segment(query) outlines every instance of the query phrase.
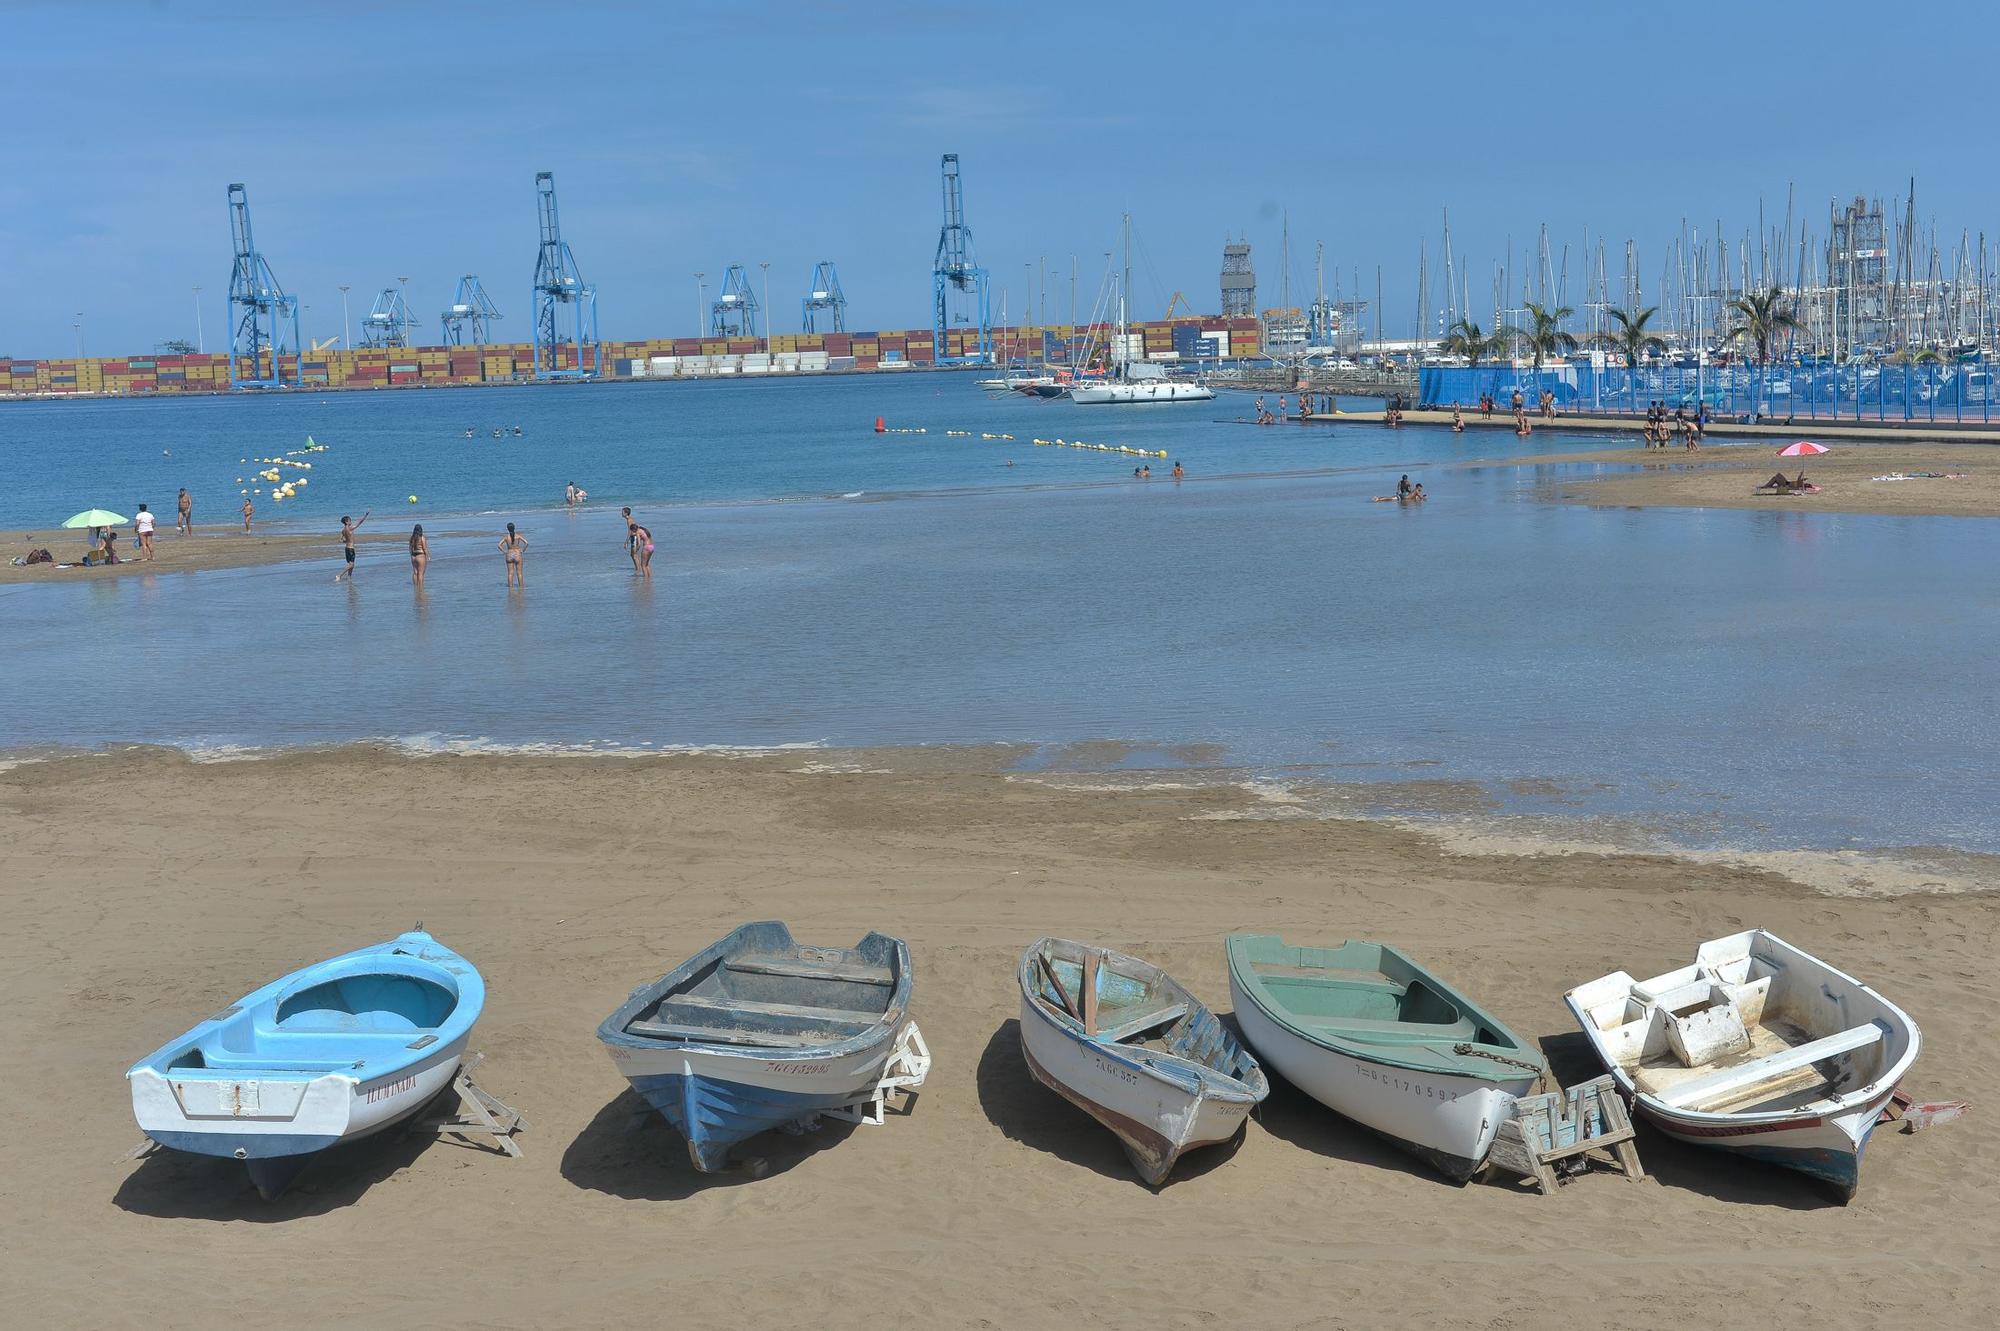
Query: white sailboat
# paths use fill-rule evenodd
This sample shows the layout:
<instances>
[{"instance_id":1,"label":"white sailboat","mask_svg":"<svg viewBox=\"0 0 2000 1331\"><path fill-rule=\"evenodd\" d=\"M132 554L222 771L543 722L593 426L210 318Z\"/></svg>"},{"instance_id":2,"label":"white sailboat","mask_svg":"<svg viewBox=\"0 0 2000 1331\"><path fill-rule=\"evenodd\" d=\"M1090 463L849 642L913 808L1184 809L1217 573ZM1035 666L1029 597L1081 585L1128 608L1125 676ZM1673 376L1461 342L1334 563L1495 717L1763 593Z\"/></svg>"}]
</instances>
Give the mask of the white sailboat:
<instances>
[{"instance_id":1,"label":"white sailboat","mask_svg":"<svg viewBox=\"0 0 2000 1331\"><path fill-rule=\"evenodd\" d=\"M1216 391L1200 382L1170 378L1162 367L1132 357L1128 331L1127 294L1130 283L1130 214L1124 215L1125 273L1119 288L1119 313L1110 374L1102 381L1078 382L1069 388L1069 398L1078 404L1143 404L1213 400Z\"/></svg>"}]
</instances>

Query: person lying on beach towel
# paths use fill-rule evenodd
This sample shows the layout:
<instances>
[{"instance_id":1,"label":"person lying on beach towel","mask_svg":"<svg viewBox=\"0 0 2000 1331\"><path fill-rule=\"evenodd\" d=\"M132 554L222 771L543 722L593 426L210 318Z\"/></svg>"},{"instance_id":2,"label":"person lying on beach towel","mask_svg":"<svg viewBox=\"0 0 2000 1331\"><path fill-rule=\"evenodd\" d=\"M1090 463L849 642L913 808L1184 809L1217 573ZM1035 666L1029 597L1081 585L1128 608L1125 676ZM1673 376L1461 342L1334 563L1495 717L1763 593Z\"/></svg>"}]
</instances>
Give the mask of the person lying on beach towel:
<instances>
[{"instance_id":1,"label":"person lying on beach towel","mask_svg":"<svg viewBox=\"0 0 2000 1331\"><path fill-rule=\"evenodd\" d=\"M1795 488L1794 483L1781 472L1756 487L1757 491L1773 490L1782 492L1789 491Z\"/></svg>"}]
</instances>

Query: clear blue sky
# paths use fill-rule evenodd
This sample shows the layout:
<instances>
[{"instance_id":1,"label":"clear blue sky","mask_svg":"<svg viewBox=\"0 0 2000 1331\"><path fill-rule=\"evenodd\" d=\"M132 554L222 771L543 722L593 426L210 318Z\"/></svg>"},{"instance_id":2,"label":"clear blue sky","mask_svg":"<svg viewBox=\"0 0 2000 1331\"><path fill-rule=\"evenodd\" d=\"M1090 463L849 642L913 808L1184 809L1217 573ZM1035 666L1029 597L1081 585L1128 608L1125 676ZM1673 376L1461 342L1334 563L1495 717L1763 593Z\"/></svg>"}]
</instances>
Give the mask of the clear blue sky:
<instances>
[{"instance_id":1,"label":"clear blue sky","mask_svg":"<svg viewBox=\"0 0 2000 1331\"><path fill-rule=\"evenodd\" d=\"M1491 5L1292 4L998 5L365 4L101 3L6 7L0 51L0 354L71 354L80 310L89 354L131 353L194 331L192 286L201 284L208 349L222 345L229 262L225 186L248 184L258 243L320 338L339 332L341 282L358 317L375 292L406 273L427 342L458 274L477 271L506 316L498 335L524 341L536 240L532 175L555 171L566 235L599 296L605 337L689 334L696 318L695 272L769 260L777 329L792 329L814 260L837 261L856 327L925 326L939 217L938 156L958 151L977 250L1019 318L1025 264L1048 260L1050 318L1068 318L1070 254L1079 254L1086 304L1128 209L1139 237L1134 314L1157 317L1175 288L1213 311L1224 233L1246 233L1256 248L1260 305L1276 303L1280 217L1290 215L1295 283L1310 283L1314 241L1342 274L1386 269L1387 332L1405 334L1413 321L1418 241L1436 251L1443 206L1480 304L1510 234L1520 257L1543 221L1580 251L1582 232L1638 241L1649 287L1683 218L1740 237L1763 199L1775 225L1789 184L1821 230L1829 198L1898 193L1916 175L1919 212L1950 237L2000 221L1989 91L1973 67L1994 48L1996 11L1984 6L1927 5L1919 21L1877 4Z\"/></svg>"}]
</instances>

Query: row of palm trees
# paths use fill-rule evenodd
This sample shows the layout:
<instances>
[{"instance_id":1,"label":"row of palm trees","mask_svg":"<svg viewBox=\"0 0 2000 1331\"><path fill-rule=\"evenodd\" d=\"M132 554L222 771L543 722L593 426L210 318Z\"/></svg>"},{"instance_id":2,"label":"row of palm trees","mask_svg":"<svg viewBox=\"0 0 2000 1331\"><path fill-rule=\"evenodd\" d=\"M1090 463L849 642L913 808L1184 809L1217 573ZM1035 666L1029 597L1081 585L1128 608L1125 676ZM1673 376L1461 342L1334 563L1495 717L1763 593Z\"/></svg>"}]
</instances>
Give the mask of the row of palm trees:
<instances>
[{"instance_id":1,"label":"row of palm trees","mask_svg":"<svg viewBox=\"0 0 2000 1331\"><path fill-rule=\"evenodd\" d=\"M1538 376L1547 357L1575 353L1581 342L1559 325L1575 311L1566 305L1552 310L1532 301L1525 304L1528 321L1524 326L1499 329L1488 335L1470 318L1461 318L1451 326L1437 348L1444 354L1464 357L1474 367L1485 357L1499 354L1512 345L1526 345ZM1783 306L1784 289L1775 286L1761 293L1749 293L1728 303L1737 320L1729 335L1732 341L1749 340L1754 346L1758 365L1766 364L1773 342L1781 332L1799 328L1797 316ZM1666 351L1666 342L1646 329L1658 306L1641 309L1613 308L1607 312L1616 326L1593 339L1623 357L1628 368L1636 368L1643 357Z\"/></svg>"}]
</instances>

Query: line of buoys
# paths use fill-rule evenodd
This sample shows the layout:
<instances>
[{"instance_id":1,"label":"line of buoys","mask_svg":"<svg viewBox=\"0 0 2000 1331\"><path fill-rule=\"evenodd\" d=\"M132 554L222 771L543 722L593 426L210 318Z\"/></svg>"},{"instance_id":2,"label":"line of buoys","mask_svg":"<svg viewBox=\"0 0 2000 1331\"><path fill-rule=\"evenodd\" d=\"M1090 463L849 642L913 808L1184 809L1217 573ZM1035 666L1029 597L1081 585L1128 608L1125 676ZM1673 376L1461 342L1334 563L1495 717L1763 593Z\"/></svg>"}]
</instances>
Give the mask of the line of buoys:
<instances>
[{"instance_id":1,"label":"line of buoys","mask_svg":"<svg viewBox=\"0 0 2000 1331\"><path fill-rule=\"evenodd\" d=\"M1061 447L1089 451L1094 451L1148 458L1165 458L1170 455L1164 450L1148 450L1122 445L1112 445L1079 441L1067 441L1061 438L1051 439L1034 438L1031 442L1037 446Z\"/></svg>"}]
</instances>

